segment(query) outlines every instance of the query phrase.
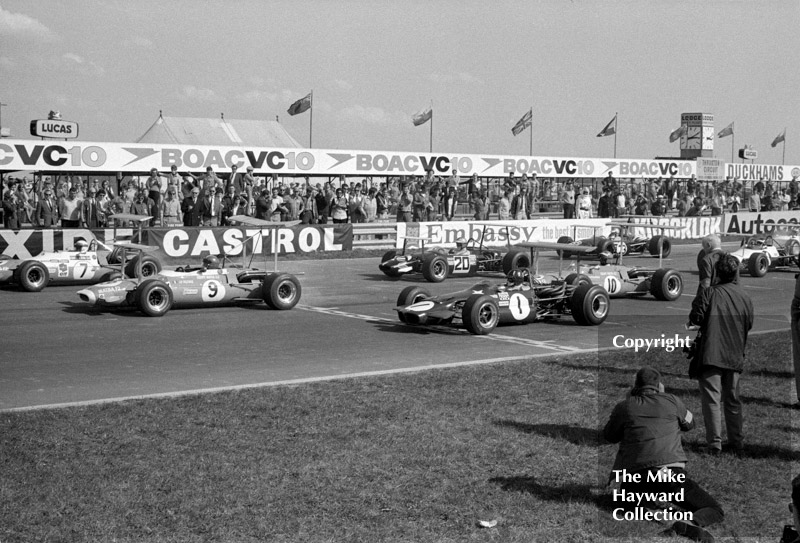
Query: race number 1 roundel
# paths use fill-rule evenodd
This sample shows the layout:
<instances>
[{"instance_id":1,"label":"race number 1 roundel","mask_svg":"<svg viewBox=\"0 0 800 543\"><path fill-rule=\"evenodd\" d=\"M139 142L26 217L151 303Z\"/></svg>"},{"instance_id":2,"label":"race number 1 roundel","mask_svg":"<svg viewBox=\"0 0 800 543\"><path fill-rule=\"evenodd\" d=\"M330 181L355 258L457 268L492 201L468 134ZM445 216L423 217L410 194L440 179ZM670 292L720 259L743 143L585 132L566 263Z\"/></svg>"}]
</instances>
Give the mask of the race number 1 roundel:
<instances>
[{"instance_id":1,"label":"race number 1 roundel","mask_svg":"<svg viewBox=\"0 0 800 543\"><path fill-rule=\"evenodd\" d=\"M523 320L530 315L530 305L528 299L520 293L517 292L512 294L509 301L509 309L513 317L517 320Z\"/></svg>"},{"instance_id":2,"label":"race number 1 roundel","mask_svg":"<svg viewBox=\"0 0 800 543\"><path fill-rule=\"evenodd\" d=\"M218 280L208 280L203 285L201 291L201 297L204 302L214 302L223 299L225 295L225 288Z\"/></svg>"},{"instance_id":3,"label":"race number 1 roundel","mask_svg":"<svg viewBox=\"0 0 800 543\"><path fill-rule=\"evenodd\" d=\"M617 292L620 288L620 282L618 278L614 276L606 276L604 280L604 287L609 294L613 294Z\"/></svg>"}]
</instances>

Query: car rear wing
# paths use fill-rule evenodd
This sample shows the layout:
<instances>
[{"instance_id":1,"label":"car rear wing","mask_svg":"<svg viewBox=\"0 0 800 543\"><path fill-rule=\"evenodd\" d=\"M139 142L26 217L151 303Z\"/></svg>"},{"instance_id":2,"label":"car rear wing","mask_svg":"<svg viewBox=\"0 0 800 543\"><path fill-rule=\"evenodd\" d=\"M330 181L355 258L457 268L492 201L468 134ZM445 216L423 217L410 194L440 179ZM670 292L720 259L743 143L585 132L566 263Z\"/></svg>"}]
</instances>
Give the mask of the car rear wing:
<instances>
[{"instance_id":1,"label":"car rear wing","mask_svg":"<svg viewBox=\"0 0 800 543\"><path fill-rule=\"evenodd\" d=\"M531 261L534 267L534 274L538 276L538 258L540 250L556 250L559 257L559 265L558 276L562 277L563 261L563 252L567 251L576 254L576 269L580 269L580 256L592 253L597 254L597 248L592 246L564 244L560 243L537 241L539 242L522 242L515 245L517 247L529 248L531 252Z\"/></svg>"},{"instance_id":2,"label":"car rear wing","mask_svg":"<svg viewBox=\"0 0 800 543\"><path fill-rule=\"evenodd\" d=\"M255 245L249 263L246 262L246 249L247 243L259 236L263 237L263 233L264 229L268 228L292 227L302 223L298 220L288 221L270 221L245 215L235 215L228 218L230 224L236 224L244 226L258 228L258 232L243 240L239 244L242 248L242 261L243 267L247 268L251 267L255 254ZM273 272L278 273L278 251L274 251ZM267 267L267 257L265 253L265 268ZM227 254L223 253L223 257L227 259ZM302 272L297 274L302 275Z\"/></svg>"}]
</instances>

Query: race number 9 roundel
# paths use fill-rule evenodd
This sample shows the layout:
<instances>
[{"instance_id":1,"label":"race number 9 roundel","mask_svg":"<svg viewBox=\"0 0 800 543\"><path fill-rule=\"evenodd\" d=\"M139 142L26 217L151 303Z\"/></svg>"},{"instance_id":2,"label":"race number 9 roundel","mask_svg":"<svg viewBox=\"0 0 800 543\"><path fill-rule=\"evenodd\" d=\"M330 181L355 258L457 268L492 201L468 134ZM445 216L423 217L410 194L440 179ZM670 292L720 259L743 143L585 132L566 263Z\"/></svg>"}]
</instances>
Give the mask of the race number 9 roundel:
<instances>
[{"instance_id":1,"label":"race number 9 roundel","mask_svg":"<svg viewBox=\"0 0 800 543\"><path fill-rule=\"evenodd\" d=\"M618 278L614 276L605 276L604 283L604 287L609 294L613 294L617 292L620 288L620 282Z\"/></svg>"},{"instance_id":2,"label":"race number 9 roundel","mask_svg":"<svg viewBox=\"0 0 800 543\"><path fill-rule=\"evenodd\" d=\"M530 305L528 299L520 293L513 293L510 298L508 307L513 317L517 320L523 320L530 315Z\"/></svg>"},{"instance_id":3,"label":"race number 9 roundel","mask_svg":"<svg viewBox=\"0 0 800 543\"><path fill-rule=\"evenodd\" d=\"M201 297L204 302L214 302L223 299L225 295L225 288L218 280L208 280L203 285L201 291Z\"/></svg>"}]
</instances>

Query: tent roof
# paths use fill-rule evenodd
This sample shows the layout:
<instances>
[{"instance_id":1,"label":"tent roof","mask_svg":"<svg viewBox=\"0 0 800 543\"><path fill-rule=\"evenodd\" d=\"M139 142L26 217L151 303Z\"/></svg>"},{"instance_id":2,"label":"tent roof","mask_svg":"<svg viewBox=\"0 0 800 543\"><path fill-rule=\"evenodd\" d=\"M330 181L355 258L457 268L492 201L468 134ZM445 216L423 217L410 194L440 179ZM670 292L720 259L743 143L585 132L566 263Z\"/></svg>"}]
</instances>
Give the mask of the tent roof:
<instances>
[{"instance_id":1,"label":"tent roof","mask_svg":"<svg viewBox=\"0 0 800 543\"><path fill-rule=\"evenodd\" d=\"M192 118L159 116L153 125L138 139L136 143L167 144L216 145L233 146L243 145L261 147L292 148L301 148L300 143L292 137L278 121L224 119L220 118Z\"/></svg>"}]
</instances>

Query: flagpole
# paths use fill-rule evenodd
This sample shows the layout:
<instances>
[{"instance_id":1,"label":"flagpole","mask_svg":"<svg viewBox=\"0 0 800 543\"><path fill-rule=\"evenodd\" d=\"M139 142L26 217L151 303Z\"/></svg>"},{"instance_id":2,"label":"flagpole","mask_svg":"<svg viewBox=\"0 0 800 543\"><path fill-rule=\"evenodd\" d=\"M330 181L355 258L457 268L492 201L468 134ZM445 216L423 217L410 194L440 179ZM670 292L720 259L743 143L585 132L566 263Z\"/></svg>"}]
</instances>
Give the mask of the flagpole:
<instances>
[{"instance_id":1,"label":"flagpole","mask_svg":"<svg viewBox=\"0 0 800 543\"><path fill-rule=\"evenodd\" d=\"M614 157L616 160L617 148L617 142L618 122L618 112L615 112L615 123L614 121L615 126L614 137L615 135L614 144Z\"/></svg>"},{"instance_id":2,"label":"flagpole","mask_svg":"<svg viewBox=\"0 0 800 543\"><path fill-rule=\"evenodd\" d=\"M533 156L532 151L532 105L529 111L531 119L531 126L529 127L530 135L530 139L529 156Z\"/></svg>"},{"instance_id":3,"label":"flagpole","mask_svg":"<svg viewBox=\"0 0 800 543\"><path fill-rule=\"evenodd\" d=\"M313 148L312 142L313 120L313 90L312 88L311 95L310 117L309 139L309 148Z\"/></svg>"},{"instance_id":4,"label":"flagpole","mask_svg":"<svg viewBox=\"0 0 800 543\"><path fill-rule=\"evenodd\" d=\"M783 152L782 161L782 165L785 165L785 150L786 132L787 128L785 126L783 137L783 142L782 140L783 146Z\"/></svg>"},{"instance_id":5,"label":"flagpole","mask_svg":"<svg viewBox=\"0 0 800 543\"><path fill-rule=\"evenodd\" d=\"M430 104L431 112L430 127L429 148L429 153L432 153L432 145L433 125L433 119L432 100Z\"/></svg>"},{"instance_id":6,"label":"flagpole","mask_svg":"<svg viewBox=\"0 0 800 543\"><path fill-rule=\"evenodd\" d=\"M732 133L731 135L732 139L731 153L732 157L731 162L733 163L735 162L734 153L734 148L735 134Z\"/></svg>"}]
</instances>

